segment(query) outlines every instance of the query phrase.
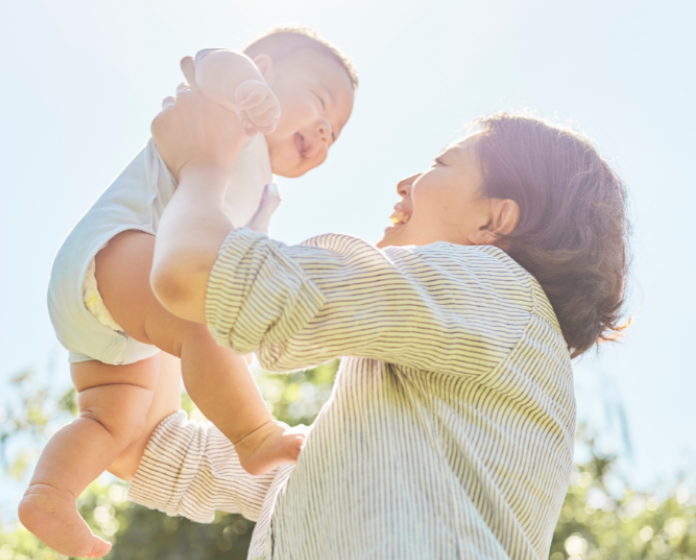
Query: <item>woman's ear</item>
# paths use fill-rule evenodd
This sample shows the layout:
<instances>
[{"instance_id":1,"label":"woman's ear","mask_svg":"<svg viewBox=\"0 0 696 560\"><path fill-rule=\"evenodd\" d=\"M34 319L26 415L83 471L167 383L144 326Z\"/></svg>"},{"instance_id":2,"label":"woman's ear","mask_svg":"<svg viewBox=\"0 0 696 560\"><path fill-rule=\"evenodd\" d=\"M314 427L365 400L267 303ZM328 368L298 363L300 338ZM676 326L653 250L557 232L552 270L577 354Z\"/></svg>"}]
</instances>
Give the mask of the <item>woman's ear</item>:
<instances>
[{"instance_id":1,"label":"woman's ear","mask_svg":"<svg viewBox=\"0 0 696 560\"><path fill-rule=\"evenodd\" d=\"M273 70L273 59L269 55L265 54L260 54L253 58L253 61L259 69L264 77L267 78L267 74Z\"/></svg>"},{"instance_id":2,"label":"woman's ear","mask_svg":"<svg viewBox=\"0 0 696 560\"><path fill-rule=\"evenodd\" d=\"M491 216L492 228L494 232L503 235L509 235L515 230L519 222L520 213L519 206L516 202L510 199L491 199Z\"/></svg>"},{"instance_id":3,"label":"woman's ear","mask_svg":"<svg viewBox=\"0 0 696 560\"><path fill-rule=\"evenodd\" d=\"M473 245L496 245L500 235L509 235L515 230L519 222L520 213L519 206L516 202L510 199L489 199L489 220L485 225L474 231L469 234L469 242Z\"/></svg>"}]
</instances>

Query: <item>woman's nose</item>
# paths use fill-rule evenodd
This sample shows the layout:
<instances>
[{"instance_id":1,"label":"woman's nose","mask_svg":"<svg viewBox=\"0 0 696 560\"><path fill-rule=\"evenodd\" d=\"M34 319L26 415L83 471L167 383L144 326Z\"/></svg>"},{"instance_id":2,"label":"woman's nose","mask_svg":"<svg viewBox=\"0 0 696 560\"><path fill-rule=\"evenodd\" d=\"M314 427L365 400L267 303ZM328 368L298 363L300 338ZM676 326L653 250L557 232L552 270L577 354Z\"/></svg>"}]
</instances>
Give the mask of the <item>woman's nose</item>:
<instances>
[{"instance_id":1,"label":"woman's nose","mask_svg":"<svg viewBox=\"0 0 696 560\"><path fill-rule=\"evenodd\" d=\"M401 197L409 196L410 194L413 182L421 175L417 174L401 180L397 185L397 192Z\"/></svg>"}]
</instances>

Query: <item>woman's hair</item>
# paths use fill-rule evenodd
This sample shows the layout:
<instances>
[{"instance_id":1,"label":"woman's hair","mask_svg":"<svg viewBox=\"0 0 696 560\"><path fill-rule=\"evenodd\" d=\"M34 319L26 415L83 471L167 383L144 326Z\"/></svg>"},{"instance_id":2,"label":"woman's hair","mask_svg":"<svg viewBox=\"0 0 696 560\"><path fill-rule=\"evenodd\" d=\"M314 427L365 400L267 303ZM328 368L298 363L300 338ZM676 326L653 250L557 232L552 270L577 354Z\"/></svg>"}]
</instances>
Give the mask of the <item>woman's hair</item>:
<instances>
[{"instance_id":1,"label":"woman's hair","mask_svg":"<svg viewBox=\"0 0 696 560\"><path fill-rule=\"evenodd\" d=\"M624 183L602 158L587 138L576 132L521 114L500 113L477 120L479 131L476 142L484 179L484 192L488 198L511 199L519 205L521 219L513 233L500 237L501 245L509 255L534 276L541 285L553 306L572 357L578 356L600 341L616 339L623 327L620 323L629 263L627 242L629 227L626 215L626 191Z\"/></svg>"}]
</instances>

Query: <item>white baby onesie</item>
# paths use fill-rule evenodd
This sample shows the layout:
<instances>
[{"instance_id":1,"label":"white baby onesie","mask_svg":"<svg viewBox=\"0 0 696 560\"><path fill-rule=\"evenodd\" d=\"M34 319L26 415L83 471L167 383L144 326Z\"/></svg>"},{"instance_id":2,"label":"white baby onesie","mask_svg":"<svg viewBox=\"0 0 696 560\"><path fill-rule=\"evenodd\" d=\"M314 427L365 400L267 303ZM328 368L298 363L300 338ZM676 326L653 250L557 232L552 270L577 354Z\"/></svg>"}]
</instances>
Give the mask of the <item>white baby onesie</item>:
<instances>
[{"instance_id":1,"label":"white baby onesie","mask_svg":"<svg viewBox=\"0 0 696 560\"><path fill-rule=\"evenodd\" d=\"M113 365L129 364L151 357L159 351L156 347L139 342L120 330L115 322L110 323L108 312L99 298L94 279L94 257L115 235L127 230L137 230L155 235L164 209L176 191L176 182L161 158L152 138L144 148L100 197L75 227L63 244L54 261L48 293L49 313L59 341L69 352L70 363L94 360ZM270 217L281 201L274 187L263 191L273 180L266 142L263 135L257 135L247 140L235 164L223 209L234 227L248 227L266 233ZM263 196L264 202L263 209L258 209Z\"/></svg>"}]
</instances>

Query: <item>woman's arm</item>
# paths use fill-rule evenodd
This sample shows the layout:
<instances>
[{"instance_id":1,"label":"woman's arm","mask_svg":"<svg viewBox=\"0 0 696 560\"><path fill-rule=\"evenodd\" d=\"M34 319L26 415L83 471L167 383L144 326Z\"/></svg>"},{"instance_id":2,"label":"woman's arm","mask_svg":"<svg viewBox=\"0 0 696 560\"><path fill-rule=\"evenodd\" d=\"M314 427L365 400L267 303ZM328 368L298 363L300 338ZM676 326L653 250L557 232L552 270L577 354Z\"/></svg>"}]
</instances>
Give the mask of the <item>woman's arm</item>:
<instances>
[{"instance_id":1,"label":"woman's arm","mask_svg":"<svg viewBox=\"0 0 696 560\"><path fill-rule=\"evenodd\" d=\"M210 272L217 258L218 249L233 226L221 209L227 182L227 173L224 169L207 167L194 164L186 164L181 171L179 187L166 209L161 220L155 245L151 281L153 292L165 308L173 314L194 322L205 323L205 295Z\"/></svg>"},{"instance_id":2,"label":"woman's arm","mask_svg":"<svg viewBox=\"0 0 696 560\"><path fill-rule=\"evenodd\" d=\"M288 246L249 230L235 230L226 238L209 278L206 310L208 328L219 344L243 353L255 350L262 365L270 370L285 371L309 367L339 356L368 358L425 371L472 375L485 374L501 361L519 339L531 316L531 278L496 247L463 247L444 243L423 247L392 247L382 251L359 239L337 234L318 237L302 245Z\"/></svg>"},{"instance_id":3,"label":"woman's arm","mask_svg":"<svg viewBox=\"0 0 696 560\"><path fill-rule=\"evenodd\" d=\"M341 355L370 358L425 370L456 373L462 372L461 344L469 348L466 372L486 372L505 356L507 348L515 343L529 319L530 276L491 254L496 248L461 247L443 243L440 247L392 248L383 251L355 238L328 235L311 245L289 247L247 230L233 230L221 209L229 151L233 135L225 136L206 105L182 93L174 108L163 111L159 132L153 123L154 136L169 149L193 143L188 151L196 154L181 175L179 191L166 210L157 238L152 278L154 292L166 308L185 319L206 323L218 342L243 354L256 350L264 367L283 371L307 367Z\"/></svg>"},{"instance_id":4,"label":"woman's arm","mask_svg":"<svg viewBox=\"0 0 696 560\"><path fill-rule=\"evenodd\" d=\"M173 516L180 515L198 522L207 523L212 522L216 510L241 514L254 522L258 519L267 492L276 477L277 471L258 476L251 476L241 467L233 446L225 436L211 424L207 422L187 421L185 412L181 411L164 420L151 437L129 490L129 499L152 509L157 509Z\"/></svg>"},{"instance_id":5,"label":"woman's arm","mask_svg":"<svg viewBox=\"0 0 696 560\"><path fill-rule=\"evenodd\" d=\"M179 86L176 103L168 106L152 122L152 133L162 158L179 182L177 191L164 212L158 232L151 276L153 291L165 308L174 314L192 321L203 323L205 294L209 273L217 257L217 251L232 226L222 210L222 204L233 166L247 138L237 116L205 98L196 88L192 59L186 57L182 62L182 69L191 86Z\"/></svg>"},{"instance_id":6,"label":"woman's arm","mask_svg":"<svg viewBox=\"0 0 696 560\"><path fill-rule=\"evenodd\" d=\"M439 248L392 248L382 251L359 239L338 235L323 236L310 245L288 246L246 229L234 230L221 219L217 203L206 194L192 201L200 217L197 224L187 220L185 206L180 220L199 247L182 258L176 258L176 246L154 279L159 299L174 313L206 324L218 343L243 355L255 351L264 367L281 372L309 367L343 355L370 358L427 371L485 373L495 366L515 344L531 315L518 302L530 302L530 279L520 268L517 274L489 252L500 252L495 248L467 248L444 244ZM170 282L176 287L166 291L160 288ZM462 346L466 346L467 363L462 360ZM162 241L161 229L157 243Z\"/></svg>"}]
</instances>

